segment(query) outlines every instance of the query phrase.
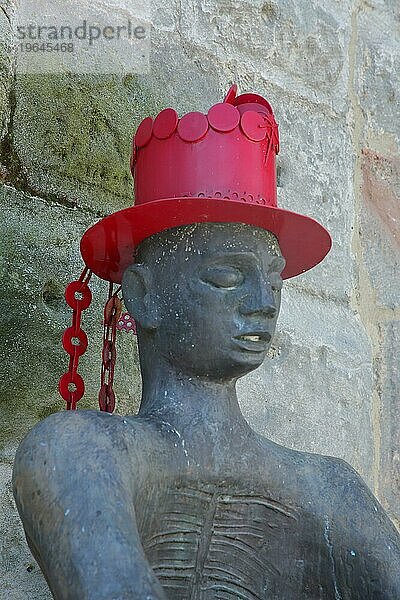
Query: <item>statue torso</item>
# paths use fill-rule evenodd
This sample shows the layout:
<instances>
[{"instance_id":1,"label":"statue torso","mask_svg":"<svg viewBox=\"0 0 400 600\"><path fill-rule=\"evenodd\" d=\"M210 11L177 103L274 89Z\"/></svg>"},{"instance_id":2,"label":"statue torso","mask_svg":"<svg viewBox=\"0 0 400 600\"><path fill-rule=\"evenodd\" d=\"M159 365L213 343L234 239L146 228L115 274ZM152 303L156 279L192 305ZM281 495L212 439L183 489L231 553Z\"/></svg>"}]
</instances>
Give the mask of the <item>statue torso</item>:
<instances>
[{"instance_id":1,"label":"statue torso","mask_svg":"<svg viewBox=\"0 0 400 600\"><path fill-rule=\"evenodd\" d=\"M254 433L254 439L236 440L235 448L218 449L218 460L214 460L213 453L192 457L177 436L166 436L165 441L171 444L169 456L167 447L160 454L160 465L142 484L135 506L140 536L146 557L170 599L201 600L276 600L359 599L356 595L340 595L338 577L343 578L343 566L348 559L341 560L341 574L337 572L336 562L343 550L334 547L329 500L322 505L318 500L312 475L299 457L306 455L289 451L265 440L265 446ZM357 556L348 548L349 569L356 567Z\"/></svg>"},{"instance_id":2,"label":"statue torso","mask_svg":"<svg viewBox=\"0 0 400 600\"><path fill-rule=\"evenodd\" d=\"M324 531L317 532L311 516L273 499L262 489L250 489L239 482L229 484L186 480L172 484L164 489L150 489L146 504L140 510L140 532L145 554L170 599L210 600L243 598L243 600L315 598L334 598L334 583L330 574L329 548L324 544Z\"/></svg>"},{"instance_id":3,"label":"statue torso","mask_svg":"<svg viewBox=\"0 0 400 600\"><path fill-rule=\"evenodd\" d=\"M373 496L351 468L339 460L289 450L258 436L248 428L222 426L206 431L192 423L179 431L167 423L151 419L113 417L91 411L71 412L53 415L38 425L24 441L16 464L15 483L18 487L19 509L25 511L25 530L33 552L48 580L55 598L66 599L97 597L106 599L135 597L144 600L163 597L150 567L170 600L393 600L400 598L399 558L400 550L398 534ZM84 458L86 448L95 446L97 453L70 470L68 449L72 440Z\"/></svg>"}]
</instances>

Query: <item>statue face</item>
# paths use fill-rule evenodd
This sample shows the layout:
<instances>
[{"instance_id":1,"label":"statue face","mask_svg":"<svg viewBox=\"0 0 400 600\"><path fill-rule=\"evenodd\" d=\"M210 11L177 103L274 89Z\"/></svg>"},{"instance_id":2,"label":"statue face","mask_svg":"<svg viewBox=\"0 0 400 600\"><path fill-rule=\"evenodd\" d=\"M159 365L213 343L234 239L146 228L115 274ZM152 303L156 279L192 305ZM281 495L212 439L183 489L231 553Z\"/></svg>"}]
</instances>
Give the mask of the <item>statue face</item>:
<instances>
[{"instance_id":1,"label":"statue face","mask_svg":"<svg viewBox=\"0 0 400 600\"><path fill-rule=\"evenodd\" d=\"M146 338L173 367L189 375L221 380L236 378L258 367L264 359L274 333L280 305L280 292L282 285L280 274L285 264L276 241L270 232L244 225L226 224L203 224L190 227L181 227L162 234L163 239L150 244L139 259L150 271L150 293L157 325Z\"/></svg>"}]
</instances>

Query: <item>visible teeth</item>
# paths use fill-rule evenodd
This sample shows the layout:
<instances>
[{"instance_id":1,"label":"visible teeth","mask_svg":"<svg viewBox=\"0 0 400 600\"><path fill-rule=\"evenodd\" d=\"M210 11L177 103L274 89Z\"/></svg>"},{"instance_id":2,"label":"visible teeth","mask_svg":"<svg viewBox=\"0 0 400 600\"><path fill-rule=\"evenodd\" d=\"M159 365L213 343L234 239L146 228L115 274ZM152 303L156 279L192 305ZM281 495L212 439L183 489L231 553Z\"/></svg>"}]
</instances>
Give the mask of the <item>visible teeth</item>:
<instances>
[{"instance_id":1,"label":"visible teeth","mask_svg":"<svg viewBox=\"0 0 400 600\"><path fill-rule=\"evenodd\" d=\"M242 338L243 340L250 341L254 341L256 342L261 340L259 339L261 339L259 335L243 335Z\"/></svg>"}]
</instances>

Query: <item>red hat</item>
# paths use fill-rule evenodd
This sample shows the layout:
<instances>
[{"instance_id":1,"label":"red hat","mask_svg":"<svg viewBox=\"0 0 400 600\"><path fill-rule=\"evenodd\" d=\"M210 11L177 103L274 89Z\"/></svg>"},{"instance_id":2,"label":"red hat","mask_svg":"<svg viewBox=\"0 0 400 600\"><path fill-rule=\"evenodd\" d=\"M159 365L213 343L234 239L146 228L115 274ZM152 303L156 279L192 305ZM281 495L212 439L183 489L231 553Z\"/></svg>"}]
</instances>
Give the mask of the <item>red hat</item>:
<instances>
[{"instance_id":1,"label":"red hat","mask_svg":"<svg viewBox=\"0 0 400 600\"><path fill-rule=\"evenodd\" d=\"M81 328L81 313L91 303L91 293L88 287L91 271L110 282L108 302L105 306L101 380L99 399L100 409L112 412L115 406L115 395L112 387L116 354L115 345L116 329L126 324L121 312L120 287L114 292L113 283L120 283L124 270L133 260L134 250L145 238L169 228L203 222L224 222L241 223L263 228L275 234L286 262L283 278L293 277L313 267L325 257L331 246L330 234L314 219L277 207L275 155L279 152L278 128L270 104L261 96L254 94L236 95L237 89L235 84L229 91L224 101L211 107L207 114L192 112L179 119L175 109L168 108L160 112L154 120L150 117L145 118L139 126L134 137L131 161L131 169L135 183L135 205L106 217L87 231L81 241L81 252L86 266L80 278L67 286L66 299L73 312L72 324L63 335L63 345L70 357L68 371L60 379L59 390L69 409L75 409L85 390L83 378L77 373L79 358L87 348L87 336ZM128 325L133 329L133 319L126 315Z\"/></svg>"},{"instance_id":2,"label":"red hat","mask_svg":"<svg viewBox=\"0 0 400 600\"><path fill-rule=\"evenodd\" d=\"M254 94L236 95L237 87L232 86L223 102L213 105L206 115L200 112L190 112L179 119L175 110L171 108L163 109L155 118L147 117L140 123L133 140L131 167L135 188L135 205L106 217L86 231L81 241L81 252L86 265L101 278L119 284L126 268L132 261L135 247L147 237L173 227L204 222L224 222L241 223L263 228L275 234L286 262L283 278L293 277L313 267L323 259L331 247L331 238L325 228L312 218L277 207L276 174L275 157L279 150L278 128L270 104L261 96Z\"/></svg>"}]
</instances>

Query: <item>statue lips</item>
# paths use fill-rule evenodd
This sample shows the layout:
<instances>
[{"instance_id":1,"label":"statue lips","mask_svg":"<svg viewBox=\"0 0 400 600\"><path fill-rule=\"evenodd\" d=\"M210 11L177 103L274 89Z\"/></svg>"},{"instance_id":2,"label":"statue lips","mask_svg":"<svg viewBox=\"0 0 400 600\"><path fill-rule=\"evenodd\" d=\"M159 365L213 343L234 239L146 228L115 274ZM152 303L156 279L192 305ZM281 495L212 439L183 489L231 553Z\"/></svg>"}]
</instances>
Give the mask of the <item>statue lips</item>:
<instances>
[{"instance_id":1,"label":"statue lips","mask_svg":"<svg viewBox=\"0 0 400 600\"><path fill-rule=\"evenodd\" d=\"M243 350L255 353L262 353L267 351L270 342L272 337L270 333L266 331L247 331L232 338L233 342Z\"/></svg>"}]
</instances>

